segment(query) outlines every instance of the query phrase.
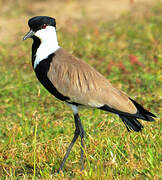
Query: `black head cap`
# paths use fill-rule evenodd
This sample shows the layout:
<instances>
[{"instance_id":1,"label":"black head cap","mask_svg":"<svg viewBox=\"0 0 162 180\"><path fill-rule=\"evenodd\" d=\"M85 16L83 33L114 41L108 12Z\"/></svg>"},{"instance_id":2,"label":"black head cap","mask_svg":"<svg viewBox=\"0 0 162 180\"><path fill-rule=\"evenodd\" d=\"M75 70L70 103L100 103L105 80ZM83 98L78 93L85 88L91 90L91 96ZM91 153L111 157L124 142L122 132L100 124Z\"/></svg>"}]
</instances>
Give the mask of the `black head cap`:
<instances>
[{"instance_id":1,"label":"black head cap","mask_svg":"<svg viewBox=\"0 0 162 180\"><path fill-rule=\"evenodd\" d=\"M36 31L40 29L41 29L42 25L44 25L44 24L56 27L56 22L54 18L46 16L38 16L31 18L28 22L28 24L31 30L32 29L34 31Z\"/></svg>"}]
</instances>

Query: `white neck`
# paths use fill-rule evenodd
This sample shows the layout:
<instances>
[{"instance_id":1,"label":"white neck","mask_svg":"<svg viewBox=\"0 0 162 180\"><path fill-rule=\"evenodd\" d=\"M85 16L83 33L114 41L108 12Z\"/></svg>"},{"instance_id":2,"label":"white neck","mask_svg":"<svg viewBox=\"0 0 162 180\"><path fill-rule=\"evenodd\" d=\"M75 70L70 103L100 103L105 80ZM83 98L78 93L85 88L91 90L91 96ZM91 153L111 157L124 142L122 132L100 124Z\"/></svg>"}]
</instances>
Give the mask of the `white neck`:
<instances>
[{"instance_id":1,"label":"white neck","mask_svg":"<svg viewBox=\"0 0 162 180\"><path fill-rule=\"evenodd\" d=\"M61 47L58 44L57 38L56 31L55 27L51 26L48 26L44 29L42 29L36 32L35 35L36 36L41 40L41 43L38 49L37 50L35 59L34 64L34 70L40 62L45 59L51 54L53 53Z\"/></svg>"}]
</instances>

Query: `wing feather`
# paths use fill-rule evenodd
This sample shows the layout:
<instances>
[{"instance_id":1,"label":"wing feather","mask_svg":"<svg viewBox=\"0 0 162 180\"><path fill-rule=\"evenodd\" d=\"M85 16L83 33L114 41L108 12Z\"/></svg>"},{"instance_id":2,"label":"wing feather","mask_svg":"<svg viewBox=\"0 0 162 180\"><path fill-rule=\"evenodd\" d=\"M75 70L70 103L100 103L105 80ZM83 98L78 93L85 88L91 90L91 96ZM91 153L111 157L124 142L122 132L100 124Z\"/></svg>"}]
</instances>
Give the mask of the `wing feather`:
<instances>
[{"instance_id":1,"label":"wing feather","mask_svg":"<svg viewBox=\"0 0 162 180\"><path fill-rule=\"evenodd\" d=\"M104 105L107 105L112 108L125 112L133 114L137 112L136 108L125 93L112 86L112 84L103 76L93 68L85 62L73 56L61 48L55 53L55 55L51 63L50 68L48 73L48 77L53 84L60 93L70 98L70 101L92 107L100 107Z\"/></svg>"}]
</instances>

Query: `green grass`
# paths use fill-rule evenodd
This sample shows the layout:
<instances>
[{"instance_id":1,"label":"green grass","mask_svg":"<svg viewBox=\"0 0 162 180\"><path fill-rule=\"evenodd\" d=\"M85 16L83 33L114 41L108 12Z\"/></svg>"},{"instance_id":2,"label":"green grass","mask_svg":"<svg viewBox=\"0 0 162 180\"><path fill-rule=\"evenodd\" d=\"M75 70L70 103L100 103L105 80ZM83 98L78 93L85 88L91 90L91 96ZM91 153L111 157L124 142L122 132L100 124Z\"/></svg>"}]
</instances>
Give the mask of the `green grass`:
<instances>
[{"instance_id":1,"label":"green grass","mask_svg":"<svg viewBox=\"0 0 162 180\"><path fill-rule=\"evenodd\" d=\"M80 142L77 141L65 165L63 173L57 174L56 172L71 140L74 132L74 120L71 112L66 105L52 97L40 84L35 77L31 65L29 52L31 48L31 40L25 42L19 41L8 43L0 42L0 131L0 175L1 179L98 179L160 179L160 117L162 114L160 111L161 95L162 87L161 89L162 43L162 38L161 34L162 30L162 4L158 4L149 13L144 15L138 19L130 14L123 15L120 19L112 22L103 22L90 26L84 25L75 32L68 32L64 29L58 30L58 38L62 46L94 67L110 80L115 86L122 89L141 104L159 117L154 123L141 122L145 127L141 133L128 133L125 127L119 118L112 114L90 109L81 111L80 114L83 125L86 132L85 145L85 170L80 173ZM23 34L19 29L18 39L20 39ZM129 55L133 55L132 60Z\"/></svg>"}]
</instances>

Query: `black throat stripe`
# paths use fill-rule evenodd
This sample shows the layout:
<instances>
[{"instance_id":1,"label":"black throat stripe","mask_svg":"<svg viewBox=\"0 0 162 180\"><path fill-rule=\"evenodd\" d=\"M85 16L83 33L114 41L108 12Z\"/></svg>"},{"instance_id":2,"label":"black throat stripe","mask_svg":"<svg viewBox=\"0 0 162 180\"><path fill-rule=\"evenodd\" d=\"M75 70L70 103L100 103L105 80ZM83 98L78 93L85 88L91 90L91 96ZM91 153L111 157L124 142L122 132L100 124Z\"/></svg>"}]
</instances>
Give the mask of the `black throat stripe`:
<instances>
[{"instance_id":1,"label":"black throat stripe","mask_svg":"<svg viewBox=\"0 0 162 180\"><path fill-rule=\"evenodd\" d=\"M32 50L32 65L34 69L34 63L36 55L37 50L39 47L41 43L40 39L35 36L33 36L32 39L33 39Z\"/></svg>"}]
</instances>

